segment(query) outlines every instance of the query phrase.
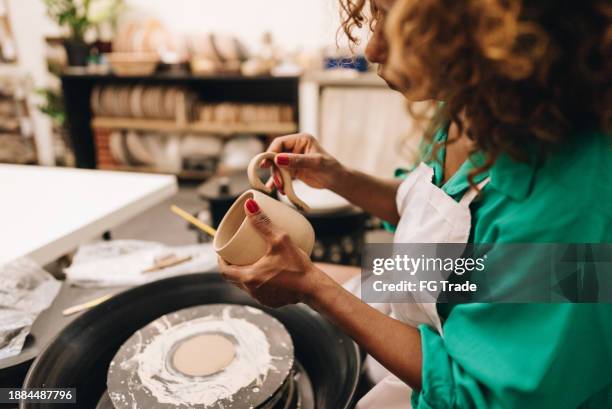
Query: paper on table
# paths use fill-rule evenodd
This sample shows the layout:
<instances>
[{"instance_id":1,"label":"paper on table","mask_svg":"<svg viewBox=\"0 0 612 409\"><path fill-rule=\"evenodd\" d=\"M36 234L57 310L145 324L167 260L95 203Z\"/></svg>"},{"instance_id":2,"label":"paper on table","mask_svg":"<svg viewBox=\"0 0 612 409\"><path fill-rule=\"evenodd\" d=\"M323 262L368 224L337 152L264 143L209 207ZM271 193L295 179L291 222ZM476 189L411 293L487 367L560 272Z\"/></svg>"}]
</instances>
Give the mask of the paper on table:
<instances>
[{"instance_id":1,"label":"paper on table","mask_svg":"<svg viewBox=\"0 0 612 409\"><path fill-rule=\"evenodd\" d=\"M217 267L217 257L211 244L205 244L180 247L167 247L159 243L152 242L120 240L122 241L108 241L81 246L78 251L71 266L64 270L67 276L67 280L73 285L81 287L106 287L138 285L176 275L210 271ZM190 255L192 260L154 272L144 272L154 265L156 260L173 253L179 259Z\"/></svg>"},{"instance_id":2,"label":"paper on table","mask_svg":"<svg viewBox=\"0 0 612 409\"><path fill-rule=\"evenodd\" d=\"M72 265L74 266L86 262L115 257L132 253L143 250L150 250L161 249L165 247L163 244L157 242L134 240L114 240L112 241L103 241L81 245L78 249L73 258Z\"/></svg>"},{"instance_id":3,"label":"paper on table","mask_svg":"<svg viewBox=\"0 0 612 409\"><path fill-rule=\"evenodd\" d=\"M0 266L0 316L0 360L19 354L30 331L32 325L40 313L49 307L57 295L61 284L34 262L28 259L18 259Z\"/></svg>"}]
</instances>

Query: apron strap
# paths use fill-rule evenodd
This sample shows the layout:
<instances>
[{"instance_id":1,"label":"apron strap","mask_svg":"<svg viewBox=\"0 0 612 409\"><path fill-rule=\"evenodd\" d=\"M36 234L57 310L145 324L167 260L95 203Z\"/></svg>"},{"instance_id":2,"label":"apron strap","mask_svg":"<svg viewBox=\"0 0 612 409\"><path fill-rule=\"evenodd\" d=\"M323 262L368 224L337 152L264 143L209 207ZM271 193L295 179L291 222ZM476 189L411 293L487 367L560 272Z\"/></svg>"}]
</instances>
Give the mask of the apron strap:
<instances>
[{"instance_id":1,"label":"apron strap","mask_svg":"<svg viewBox=\"0 0 612 409\"><path fill-rule=\"evenodd\" d=\"M468 207L479 194L482 190L490 181L490 177L488 177L482 181L477 185L477 189L471 186L470 186L468 190L464 195L458 203L464 206Z\"/></svg>"}]
</instances>

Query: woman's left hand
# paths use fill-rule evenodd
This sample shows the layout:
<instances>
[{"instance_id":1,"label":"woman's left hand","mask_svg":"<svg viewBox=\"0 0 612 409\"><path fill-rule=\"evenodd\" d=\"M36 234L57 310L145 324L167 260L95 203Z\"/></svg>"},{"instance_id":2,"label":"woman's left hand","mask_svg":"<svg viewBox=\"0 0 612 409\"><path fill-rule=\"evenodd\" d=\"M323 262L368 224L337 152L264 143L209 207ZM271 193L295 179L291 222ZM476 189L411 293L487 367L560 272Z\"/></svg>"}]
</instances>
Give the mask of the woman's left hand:
<instances>
[{"instance_id":1,"label":"woman's left hand","mask_svg":"<svg viewBox=\"0 0 612 409\"><path fill-rule=\"evenodd\" d=\"M238 266L232 265L219 258L220 270L224 278L247 292L262 304L272 307L278 307L305 301L313 292L317 282L317 277L323 273L314 266L307 254L297 247L288 235L272 224L270 220L260 209L255 200L249 199L245 204L245 209L249 221L269 245L266 254L252 265L244 266Z\"/></svg>"}]
</instances>

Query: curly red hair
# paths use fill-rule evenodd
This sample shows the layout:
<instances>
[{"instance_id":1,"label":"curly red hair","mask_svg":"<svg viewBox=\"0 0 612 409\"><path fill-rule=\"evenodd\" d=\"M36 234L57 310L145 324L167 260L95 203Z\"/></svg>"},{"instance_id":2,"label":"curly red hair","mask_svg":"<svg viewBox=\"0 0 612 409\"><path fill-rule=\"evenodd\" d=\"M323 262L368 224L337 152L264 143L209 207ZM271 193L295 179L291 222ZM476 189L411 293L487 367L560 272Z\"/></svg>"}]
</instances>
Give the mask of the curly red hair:
<instances>
[{"instance_id":1,"label":"curly red hair","mask_svg":"<svg viewBox=\"0 0 612 409\"><path fill-rule=\"evenodd\" d=\"M389 57L386 69L393 82L404 85L406 99L426 94L443 101L429 136L444 122L453 121L466 131L477 147L488 154L487 168L504 152L518 159L525 158L525 147L537 144L545 150L581 131L591 129L611 131L612 95L610 88L612 45L612 4L607 0L534 0L530 1L514 0L397 0L387 17L385 34L389 43ZM342 26L350 41L357 41L354 28L376 23L376 9L368 6L368 0L341 0Z\"/></svg>"}]
</instances>

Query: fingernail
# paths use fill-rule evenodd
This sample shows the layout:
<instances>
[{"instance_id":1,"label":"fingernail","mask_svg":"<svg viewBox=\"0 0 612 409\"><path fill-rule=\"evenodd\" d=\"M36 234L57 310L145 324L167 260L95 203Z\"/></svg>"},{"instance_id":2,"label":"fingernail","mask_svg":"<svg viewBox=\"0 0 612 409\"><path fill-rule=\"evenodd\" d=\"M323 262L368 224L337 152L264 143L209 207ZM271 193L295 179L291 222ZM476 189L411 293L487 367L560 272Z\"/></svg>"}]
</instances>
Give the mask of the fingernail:
<instances>
[{"instance_id":1,"label":"fingernail","mask_svg":"<svg viewBox=\"0 0 612 409\"><path fill-rule=\"evenodd\" d=\"M277 189L282 193L283 187L281 182L279 179L277 174L275 172L273 176L274 183Z\"/></svg>"},{"instance_id":2,"label":"fingernail","mask_svg":"<svg viewBox=\"0 0 612 409\"><path fill-rule=\"evenodd\" d=\"M246 207L248 211L250 214L254 214L258 213L260 209L258 204L257 203L254 199L248 199L246 202Z\"/></svg>"},{"instance_id":3,"label":"fingernail","mask_svg":"<svg viewBox=\"0 0 612 409\"><path fill-rule=\"evenodd\" d=\"M284 155L279 155L277 156L276 157L276 163L280 166L288 166L290 162L290 160L288 156Z\"/></svg>"}]
</instances>

